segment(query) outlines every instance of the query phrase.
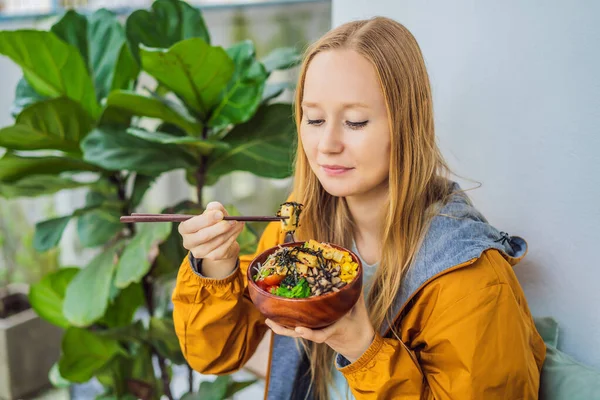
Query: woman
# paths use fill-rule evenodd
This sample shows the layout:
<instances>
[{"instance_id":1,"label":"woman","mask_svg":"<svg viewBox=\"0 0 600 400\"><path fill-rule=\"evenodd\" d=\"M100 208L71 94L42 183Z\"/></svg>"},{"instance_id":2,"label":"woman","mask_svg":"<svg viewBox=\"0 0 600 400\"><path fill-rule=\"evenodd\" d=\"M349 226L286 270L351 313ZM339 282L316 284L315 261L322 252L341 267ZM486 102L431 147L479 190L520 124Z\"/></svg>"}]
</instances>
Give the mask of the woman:
<instances>
[{"instance_id":1,"label":"woman","mask_svg":"<svg viewBox=\"0 0 600 400\"><path fill-rule=\"evenodd\" d=\"M296 239L333 242L354 250L365 263L365 292L354 308L338 322L322 330L288 329L266 319L254 308L245 289L245 272L254 255L240 256L236 239L244 224L221 221L226 212L219 203L211 203L203 214L181 224L179 229L190 255L182 264L173 296L175 327L186 359L195 370L207 374L228 374L244 366L269 327L276 334L272 340L266 398L273 399L335 398L378 399L537 399L540 372L546 349L535 328L525 297L512 268L527 253L525 240L502 233L487 223L456 184L447 179L448 171L435 142L430 85L421 52L413 36L400 24L384 17L348 23L330 31L308 50L301 69L294 107L299 134L293 193L288 199L304 204ZM284 241L275 222L263 232L257 253Z\"/></svg>"}]
</instances>

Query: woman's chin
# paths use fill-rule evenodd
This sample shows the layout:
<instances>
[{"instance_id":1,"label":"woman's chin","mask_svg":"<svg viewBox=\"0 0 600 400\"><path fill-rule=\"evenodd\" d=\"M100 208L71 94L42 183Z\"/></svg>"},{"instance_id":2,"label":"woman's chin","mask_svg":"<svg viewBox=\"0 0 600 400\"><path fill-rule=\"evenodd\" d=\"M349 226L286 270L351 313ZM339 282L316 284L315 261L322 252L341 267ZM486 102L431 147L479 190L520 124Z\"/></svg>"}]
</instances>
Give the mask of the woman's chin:
<instances>
[{"instance_id":1,"label":"woman's chin","mask_svg":"<svg viewBox=\"0 0 600 400\"><path fill-rule=\"evenodd\" d=\"M357 192L347 183L341 182L336 182L334 183L321 180L321 184L326 192L332 196L337 197L346 197L351 196Z\"/></svg>"}]
</instances>

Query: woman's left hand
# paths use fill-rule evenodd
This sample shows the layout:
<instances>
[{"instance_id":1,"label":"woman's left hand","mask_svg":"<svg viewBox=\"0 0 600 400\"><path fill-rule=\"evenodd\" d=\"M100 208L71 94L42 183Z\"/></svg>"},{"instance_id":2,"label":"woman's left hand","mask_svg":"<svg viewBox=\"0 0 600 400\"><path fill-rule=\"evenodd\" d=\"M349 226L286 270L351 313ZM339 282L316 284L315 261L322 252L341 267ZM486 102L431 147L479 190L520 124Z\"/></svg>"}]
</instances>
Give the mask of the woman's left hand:
<instances>
[{"instance_id":1,"label":"woman's left hand","mask_svg":"<svg viewBox=\"0 0 600 400\"><path fill-rule=\"evenodd\" d=\"M338 321L331 325L322 329L314 330L304 327L297 327L294 329L288 329L268 319L266 320L266 324L272 329L274 333L285 336L303 338L314 342L327 344L335 351L342 355L351 362L356 361L368 349L372 342L375 334L375 331L370 321L366 307L364 296L361 294L360 298L352 309Z\"/></svg>"}]
</instances>

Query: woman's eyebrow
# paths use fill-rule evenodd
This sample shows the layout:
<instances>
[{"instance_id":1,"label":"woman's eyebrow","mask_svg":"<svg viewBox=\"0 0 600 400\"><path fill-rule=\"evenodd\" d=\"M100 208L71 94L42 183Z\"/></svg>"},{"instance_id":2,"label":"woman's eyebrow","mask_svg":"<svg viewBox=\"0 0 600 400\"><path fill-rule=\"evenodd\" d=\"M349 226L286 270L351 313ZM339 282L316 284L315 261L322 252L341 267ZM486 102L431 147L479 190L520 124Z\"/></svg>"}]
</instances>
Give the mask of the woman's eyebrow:
<instances>
[{"instance_id":1,"label":"woman's eyebrow","mask_svg":"<svg viewBox=\"0 0 600 400\"><path fill-rule=\"evenodd\" d=\"M342 107L343 109L352 108L370 108L367 104L359 102L352 102L348 103L342 103ZM307 102L303 101L302 103L302 107L311 108L318 108L320 107L319 103L315 102Z\"/></svg>"}]
</instances>

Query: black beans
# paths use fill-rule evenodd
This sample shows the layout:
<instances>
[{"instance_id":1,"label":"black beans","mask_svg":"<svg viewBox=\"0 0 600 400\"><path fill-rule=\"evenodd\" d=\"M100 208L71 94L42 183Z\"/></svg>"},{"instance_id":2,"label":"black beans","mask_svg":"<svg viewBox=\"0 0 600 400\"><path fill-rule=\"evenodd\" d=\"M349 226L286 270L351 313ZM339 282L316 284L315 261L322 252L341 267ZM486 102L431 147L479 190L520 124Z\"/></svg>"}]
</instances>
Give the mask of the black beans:
<instances>
[{"instance_id":1,"label":"black beans","mask_svg":"<svg viewBox=\"0 0 600 400\"><path fill-rule=\"evenodd\" d=\"M327 263L322 264L318 267L313 267L308 269L306 279L310 287L312 297L331 292L337 292L347 284L340 279L341 268L339 265L333 266L334 264L328 261Z\"/></svg>"}]
</instances>

